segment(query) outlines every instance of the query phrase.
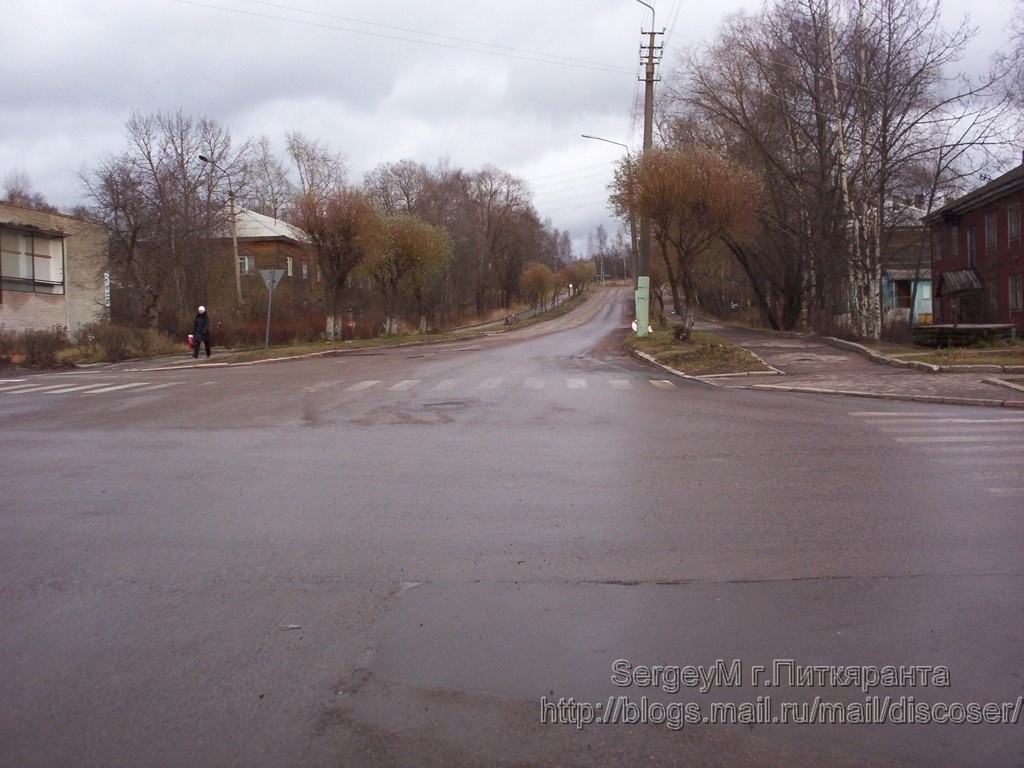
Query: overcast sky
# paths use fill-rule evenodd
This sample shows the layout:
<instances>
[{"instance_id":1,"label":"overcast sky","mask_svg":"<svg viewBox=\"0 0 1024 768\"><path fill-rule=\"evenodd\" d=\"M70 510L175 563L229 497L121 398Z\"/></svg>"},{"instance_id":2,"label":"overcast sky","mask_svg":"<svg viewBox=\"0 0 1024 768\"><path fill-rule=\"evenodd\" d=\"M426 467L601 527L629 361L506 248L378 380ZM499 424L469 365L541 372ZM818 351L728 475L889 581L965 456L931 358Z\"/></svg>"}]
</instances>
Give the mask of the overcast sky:
<instances>
[{"instance_id":1,"label":"overcast sky","mask_svg":"<svg viewBox=\"0 0 1024 768\"><path fill-rule=\"evenodd\" d=\"M606 187L622 149L580 137L584 132L639 147L643 129L634 116L643 88L638 82L640 30L650 28L650 12L636 0L378 0L281 0L272 3L253 0L12 0L6 0L0 80L0 181L14 170L26 173L34 189L60 208L84 202L77 171L122 148L124 126L130 112L177 111L213 118L230 130L236 142L264 134L282 151L286 131L300 131L347 155L355 182L378 163L411 159L432 165L442 158L469 171L489 163L529 181L538 213L572 234L579 247L598 223L618 229L608 214ZM658 29L666 28L666 66L670 66L682 48L710 38L725 15L740 8L757 9L759 0L652 0ZM1003 41L1011 9L1009 0L973 0L950 11L958 17L965 6L980 31L966 66L979 67Z\"/></svg>"}]
</instances>

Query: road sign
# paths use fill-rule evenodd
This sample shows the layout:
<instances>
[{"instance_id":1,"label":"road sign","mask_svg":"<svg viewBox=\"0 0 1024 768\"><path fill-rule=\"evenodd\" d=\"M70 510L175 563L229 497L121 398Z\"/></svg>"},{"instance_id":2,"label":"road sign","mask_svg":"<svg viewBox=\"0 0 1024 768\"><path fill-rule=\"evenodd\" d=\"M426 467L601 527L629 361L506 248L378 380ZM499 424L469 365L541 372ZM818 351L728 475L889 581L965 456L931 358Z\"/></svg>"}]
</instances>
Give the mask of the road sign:
<instances>
[{"instance_id":1,"label":"road sign","mask_svg":"<svg viewBox=\"0 0 1024 768\"><path fill-rule=\"evenodd\" d=\"M281 269L261 269L259 272L268 290L272 293L274 289L279 283L281 278L284 274L285 270Z\"/></svg>"},{"instance_id":2,"label":"road sign","mask_svg":"<svg viewBox=\"0 0 1024 768\"><path fill-rule=\"evenodd\" d=\"M265 348L269 346L269 335L271 316L272 298L274 289L279 283L286 270L280 269L261 269L259 272L268 290L268 304L266 325L265 338Z\"/></svg>"}]
</instances>

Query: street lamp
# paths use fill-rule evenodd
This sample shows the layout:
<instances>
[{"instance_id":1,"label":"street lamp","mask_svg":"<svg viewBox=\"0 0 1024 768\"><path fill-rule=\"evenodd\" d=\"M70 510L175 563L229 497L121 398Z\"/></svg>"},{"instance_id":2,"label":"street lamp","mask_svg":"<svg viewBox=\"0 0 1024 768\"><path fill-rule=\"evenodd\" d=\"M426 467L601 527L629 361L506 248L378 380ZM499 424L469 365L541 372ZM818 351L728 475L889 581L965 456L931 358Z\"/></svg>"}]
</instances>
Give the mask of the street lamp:
<instances>
[{"instance_id":1,"label":"street lamp","mask_svg":"<svg viewBox=\"0 0 1024 768\"><path fill-rule=\"evenodd\" d=\"M634 288L636 288L636 281L639 275L639 258L636 221L634 208L635 202L633 186L634 182L633 171L629 147L623 143L592 135L582 134L581 137L604 142L626 148L625 162L626 166L629 201L628 211L632 250L634 258Z\"/></svg>"},{"instance_id":2,"label":"street lamp","mask_svg":"<svg viewBox=\"0 0 1024 768\"><path fill-rule=\"evenodd\" d=\"M203 162L209 164L222 172L227 180L229 188L230 215L231 219L232 239L234 262L234 266L237 300L238 307L241 308L243 302L237 236L237 222L235 200L235 195L231 181L230 174L213 160L205 155L199 155L199 159Z\"/></svg>"}]
</instances>

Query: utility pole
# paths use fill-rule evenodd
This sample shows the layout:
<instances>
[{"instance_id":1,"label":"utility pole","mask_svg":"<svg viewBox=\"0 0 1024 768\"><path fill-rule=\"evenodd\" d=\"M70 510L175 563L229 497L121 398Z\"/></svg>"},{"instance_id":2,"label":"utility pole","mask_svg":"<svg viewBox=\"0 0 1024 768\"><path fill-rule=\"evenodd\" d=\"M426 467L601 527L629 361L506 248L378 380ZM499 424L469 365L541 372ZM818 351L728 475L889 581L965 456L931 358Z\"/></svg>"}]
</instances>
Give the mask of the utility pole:
<instances>
[{"instance_id":1,"label":"utility pole","mask_svg":"<svg viewBox=\"0 0 1024 768\"><path fill-rule=\"evenodd\" d=\"M650 226L648 217L641 215L640 225L635 304L638 336L646 336L649 324L650 280L649 274L650 254ZM656 35L661 33L654 32L655 12L653 7L642 0L636 0L651 11L652 16L646 51L642 58L645 64L644 134L643 151L645 155L653 148L653 124L655 65L660 56L661 48L655 45Z\"/></svg>"}]
</instances>

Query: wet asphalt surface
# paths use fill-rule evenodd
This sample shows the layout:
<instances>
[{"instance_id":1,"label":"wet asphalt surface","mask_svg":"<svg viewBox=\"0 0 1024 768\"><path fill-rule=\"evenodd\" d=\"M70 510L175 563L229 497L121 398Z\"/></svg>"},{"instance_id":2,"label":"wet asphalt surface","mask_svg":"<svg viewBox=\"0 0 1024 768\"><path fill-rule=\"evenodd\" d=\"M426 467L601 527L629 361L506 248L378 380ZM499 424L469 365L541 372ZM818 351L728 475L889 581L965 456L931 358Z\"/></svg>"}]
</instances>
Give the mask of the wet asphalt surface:
<instances>
[{"instance_id":1,"label":"wet asphalt surface","mask_svg":"<svg viewBox=\"0 0 1024 768\"><path fill-rule=\"evenodd\" d=\"M607 288L574 313L549 324L467 341L243 368L59 374L0 384L0 766L332 765L1020 765L1024 759L1024 725L685 724L553 724L551 703L594 704L625 695L617 719L651 705L770 704L858 703L870 696L911 696L924 703L1013 703L1024 691L1024 421L1013 411L714 388L667 377L622 355L624 292ZM770 668L775 658L806 665L937 665L949 669L948 685L889 686L754 685L754 665ZM613 664L714 667L719 658L742 676L700 688L612 684Z\"/></svg>"}]
</instances>

